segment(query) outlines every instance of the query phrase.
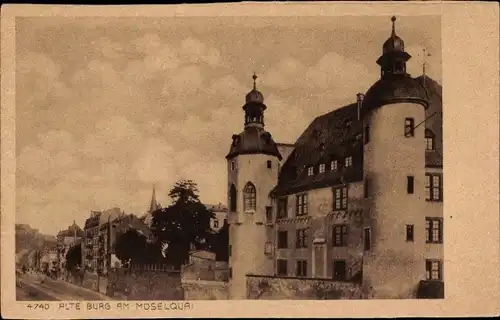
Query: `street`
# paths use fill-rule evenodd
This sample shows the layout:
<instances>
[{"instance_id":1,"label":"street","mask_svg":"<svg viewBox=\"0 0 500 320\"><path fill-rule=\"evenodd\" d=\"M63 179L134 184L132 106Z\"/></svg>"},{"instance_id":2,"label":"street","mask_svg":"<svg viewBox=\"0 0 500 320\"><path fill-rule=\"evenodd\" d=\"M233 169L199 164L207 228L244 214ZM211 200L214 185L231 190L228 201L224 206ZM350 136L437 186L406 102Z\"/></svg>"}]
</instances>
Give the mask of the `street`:
<instances>
[{"instance_id":1,"label":"street","mask_svg":"<svg viewBox=\"0 0 500 320\"><path fill-rule=\"evenodd\" d=\"M16 285L16 300L21 301L43 301L78 300L93 301L102 300L112 300L103 294L84 288L68 283L62 280L56 280L47 278L42 282L43 276L36 274L23 274L23 275L18 276L17 282L21 285Z\"/></svg>"}]
</instances>

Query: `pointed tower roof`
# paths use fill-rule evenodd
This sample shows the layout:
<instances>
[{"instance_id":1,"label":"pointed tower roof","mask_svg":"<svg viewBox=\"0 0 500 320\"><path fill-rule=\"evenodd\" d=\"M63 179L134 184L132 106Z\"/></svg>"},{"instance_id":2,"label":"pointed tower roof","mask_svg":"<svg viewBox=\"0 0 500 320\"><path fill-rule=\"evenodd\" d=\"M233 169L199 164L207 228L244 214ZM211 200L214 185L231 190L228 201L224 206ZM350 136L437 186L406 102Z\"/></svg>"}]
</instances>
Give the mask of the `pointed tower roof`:
<instances>
[{"instance_id":1,"label":"pointed tower roof","mask_svg":"<svg viewBox=\"0 0 500 320\"><path fill-rule=\"evenodd\" d=\"M160 208L156 200L155 187L155 185L153 185L153 189L151 201L149 210L148 212L150 213L155 211Z\"/></svg>"}]
</instances>

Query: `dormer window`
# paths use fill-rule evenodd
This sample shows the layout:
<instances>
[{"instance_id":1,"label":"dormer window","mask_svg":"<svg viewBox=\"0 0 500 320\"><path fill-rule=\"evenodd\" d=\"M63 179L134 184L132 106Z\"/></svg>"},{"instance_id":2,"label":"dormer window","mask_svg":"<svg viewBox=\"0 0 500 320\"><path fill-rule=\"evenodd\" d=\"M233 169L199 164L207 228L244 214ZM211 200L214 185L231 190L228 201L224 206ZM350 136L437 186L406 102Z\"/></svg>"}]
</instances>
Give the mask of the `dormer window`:
<instances>
[{"instance_id":1,"label":"dormer window","mask_svg":"<svg viewBox=\"0 0 500 320\"><path fill-rule=\"evenodd\" d=\"M308 172L307 170L308 176L312 176L314 173L314 168L315 167L312 166L308 167Z\"/></svg>"},{"instance_id":2,"label":"dormer window","mask_svg":"<svg viewBox=\"0 0 500 320\"><path fill-rule=\"evenodd\" d=\"M352 156L348 156L350 157L346 157L345 160L345 167L348 168L346 167L351 167L352 165Z\"/></svg>"},{"instance_id":3,"label":"dormer window","mask_svg":"<svg viewBox=\"0 0 500 320\"><path fill-rule=\"evenodd\" d=\"M434 134L431 130L427 129L426 128L425 133L426 147L426 151L431 151L435 150L435 136Z\"/></svg>"},{"instance_id":4,"label":"dormer window","mask_svg":"<svg viewBox=\"0 0 500 320\"><path fill-rule=\"evenodd\" d=\"M337 160L333 160L332 162L331 160L331 170L333 171L337 171L338 169L338 164Z\"/></svg>"},{"instance_id":5,"label":"dormer window","mask_svg":"<svg viewBox=\"0 0 500 320\"><path fill-rule=\"evenodd\" d=\"M320 164L319 167L319 173L324 173L325 171L325 164Z\"/></svg>"}]
</instances>

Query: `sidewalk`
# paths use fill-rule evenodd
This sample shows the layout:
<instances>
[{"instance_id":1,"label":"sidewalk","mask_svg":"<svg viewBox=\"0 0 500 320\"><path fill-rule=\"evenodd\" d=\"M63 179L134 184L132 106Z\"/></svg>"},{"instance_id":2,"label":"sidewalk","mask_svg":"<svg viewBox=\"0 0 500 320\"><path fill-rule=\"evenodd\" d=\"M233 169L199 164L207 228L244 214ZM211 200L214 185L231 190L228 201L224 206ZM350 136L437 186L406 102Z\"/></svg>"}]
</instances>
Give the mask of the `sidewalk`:
<instances>
[{"instance_id":1,"label":"sidewalk","mask_svg":"<svg viewBox=\"0 0 500 320\"><path fill-rule=\"evenodd\" d=\"M96 292L67 282L62 280L55 280L47 278L42 282L42 276L36 277L25 277L23 281L39 290L40 290L54 297L59 300L86 300L90 301L95 300L112 300L111 298L101 293Z\"/></svg>"},{"instance_id":2,"label":"sidewalk","mask_svg":"<svg viewBox=\"0 0 500 320\"><path fill-rule=\"evenodd\" d=\"M87 296L95 296L97 301L98 300L112 300L111 298L100 292L99 292L79 286L63 280L56 280L50 279L51 282L60 284L68 289L73 291L76 293Z\"/></svg>"}]
</instances>

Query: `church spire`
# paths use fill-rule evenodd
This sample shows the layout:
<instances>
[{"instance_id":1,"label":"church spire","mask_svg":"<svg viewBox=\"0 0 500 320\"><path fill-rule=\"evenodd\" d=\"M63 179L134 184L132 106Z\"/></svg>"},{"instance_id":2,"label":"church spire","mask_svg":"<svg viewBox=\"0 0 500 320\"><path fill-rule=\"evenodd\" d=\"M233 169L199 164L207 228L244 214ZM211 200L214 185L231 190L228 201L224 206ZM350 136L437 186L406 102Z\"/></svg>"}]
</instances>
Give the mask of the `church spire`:
<instances>
[{"instance_id":1,"label":"church spire","mask_svg":"<svg viewBox=\"0 0 500 320\"><path fill-rule=\"evenodd\" d=\"M155 185L153 185L152 197L150 205L149 212L150 213L157 210L158 208L158 204L156 200L155 187Z\"/></svg>"}]
</instances>

